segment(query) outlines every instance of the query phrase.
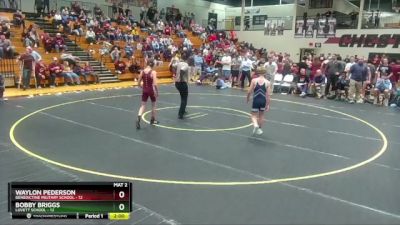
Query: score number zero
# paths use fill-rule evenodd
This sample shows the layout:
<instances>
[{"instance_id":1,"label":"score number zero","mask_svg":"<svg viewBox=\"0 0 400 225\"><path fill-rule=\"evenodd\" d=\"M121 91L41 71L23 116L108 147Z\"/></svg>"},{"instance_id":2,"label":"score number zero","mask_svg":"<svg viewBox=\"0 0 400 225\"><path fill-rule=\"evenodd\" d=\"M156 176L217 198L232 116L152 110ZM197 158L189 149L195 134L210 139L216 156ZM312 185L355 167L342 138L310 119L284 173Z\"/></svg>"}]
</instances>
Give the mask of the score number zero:
<instances>
[{"instance_id":1,"label":"score number zero","mask_svg":"<svg viewBox=\"0 0 400 225\"><path fill-rule=\"evenodd\" d=\"M119 198L123 199L125 196L125 192L124 191L120 191L118 194ZM118 207L120 211L123 211L125 208L125 206L122 202Z\"/></svg>"},{"instance_id":2,"label":"score number zero","mask_svg":"<svg viewBox=\"0 0 400 225\"><path fill-rule=\"evenodd\" d=\"M116 187L128 187L128 183L114 183L113 186ZM125 193L124 191L120 191L118 194L118 196L121 200L122 199L125 197ZM125 205L121 203L118 207L120 211L126 210L125 209Z\"/></svg>"}]
</instances>

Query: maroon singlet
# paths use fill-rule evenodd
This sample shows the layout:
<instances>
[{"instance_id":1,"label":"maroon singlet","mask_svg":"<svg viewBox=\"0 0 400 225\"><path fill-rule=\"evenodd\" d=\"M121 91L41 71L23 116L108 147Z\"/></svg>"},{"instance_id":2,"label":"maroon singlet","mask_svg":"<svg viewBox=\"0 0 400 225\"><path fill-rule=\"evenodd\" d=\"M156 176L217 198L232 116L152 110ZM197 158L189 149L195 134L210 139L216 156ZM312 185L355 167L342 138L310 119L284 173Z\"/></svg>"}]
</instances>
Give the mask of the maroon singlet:
<instances>
[{"instance_id":1,"label":"maroon singlet","mask_svg":"<svg viewBox=\"0 0 400 225\"><path fill-rule=\"evenodd\" d=\"M147 101L150 96L151 101L155 103L156 99L154 92L153 81L152 74L152 70L148 70L150 71L148 73L142 72L143 90L142 96L142 100L143 102L147 102Z\"/></svg>"}]
</instances>

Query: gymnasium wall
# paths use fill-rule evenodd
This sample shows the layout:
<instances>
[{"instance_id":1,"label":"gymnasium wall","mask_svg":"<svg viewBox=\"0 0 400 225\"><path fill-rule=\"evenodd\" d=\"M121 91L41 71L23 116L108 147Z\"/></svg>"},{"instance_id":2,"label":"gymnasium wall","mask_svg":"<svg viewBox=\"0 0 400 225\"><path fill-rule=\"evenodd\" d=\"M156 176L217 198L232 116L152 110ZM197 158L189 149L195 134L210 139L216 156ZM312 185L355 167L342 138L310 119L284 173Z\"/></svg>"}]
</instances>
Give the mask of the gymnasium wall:
<instances>
[{"instance_id":1,"label":"gymnasium wall","mask_svg":"<svg viewBox=\"0 0 400 225\"><path fill-rule=\"evenodd\" d=\"M222 20L225 19L225 11L227 7L229 6L216 3L212 3L207 1L199 0L158 0L157 6L160 11L163 8L171 7L173 4L177 9L178 7L183 15L187 12L193 13L195 14L195 18L197 23L202 24L202 21L208 20L208 13L214 11L214 13L218 14L218 20Z\"/></svg>"},{"instance_id":2,"label":"gymnasium wall","mask_svg":"<svg viewBox=\"0 0 400 225\"><path fill-rule=\"evenodd\" d=\"M353 35L357 35L358 38L361 34L368 35L379 35L387 34L391 36L395 34L400 36L400 29L373 29L365 30L348 29L344 30L337 30L336 34L337 40L325 38L294 38L294 30L285 30L283 36L265 36L263 31L250 31L236 32L240 41L245 41L253 44L257 48L265 47L268 51L273 50L279 52L286 52L290 54L294 60L299 60L301 48L313 48L316 54L325 53L338 53L343 56L350 55L368 56L370 52L391 53L400 53L400 48L393 48L393 44L394 40L389 40L389 44L385 47L379 47L370 43L369 44L373 47L366 47L365 43L369 41L361 41L361 46L357 48L357 43L352 47L339 47L339 38L346 34ZM321 43L321 47L316 49L315 43ZM377 39L377 43L382 42ZM333 43L324 43L328 41Z\"/></svg>"}]
</instances>

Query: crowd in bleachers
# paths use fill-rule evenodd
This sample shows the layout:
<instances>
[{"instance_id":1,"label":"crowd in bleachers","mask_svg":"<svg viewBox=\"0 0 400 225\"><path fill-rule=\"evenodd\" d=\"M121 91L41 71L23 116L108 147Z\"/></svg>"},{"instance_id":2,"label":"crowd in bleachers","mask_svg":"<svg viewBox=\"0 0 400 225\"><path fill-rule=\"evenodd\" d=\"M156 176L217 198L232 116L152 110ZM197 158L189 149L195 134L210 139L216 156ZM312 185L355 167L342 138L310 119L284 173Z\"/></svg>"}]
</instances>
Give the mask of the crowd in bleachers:
<instances>
[{"instance_id":1,"label":"crowd in bleachers","mask_svg":"<svg viewBox=\"0 0 400 225\"><path fill-rule=\"evenodd\" d=\"M139 51L143 55L145 63L150 60L155 61L157 65L162 65L164 61L170 61L170 72L175 73L177 63L183 59L187 61L192 79L200 85L208 81L214 84L221 89L237 86L243 88L250 84L253 74L257 66L264 66L267 72L266 76L271 81L274 91L290 94L297 93L302 97L315 96L322 98L345 100L351 103L369 101L369 95L374 97L373 103L387 105L391 102L394 103L397 92L396 85L399 78L399 62L389 61L386 56L378 56L373 59L366 59L362 57L348 56L344 57L334 54L322 55L318 57L307 55L299 62L294 62L289 54L263 49L257 49L250 43L238 42L235 32L218 31L212 24L204 28L196 23L193 14L186 13L184 18L181 13L175 14L159 12L154 8L142 8L138 19L134 16L128 8L123 9L123 5L113 5L114 18L108 18L96 5L92 16L76 2L72 2L71 7L64 7L57 12L52 12L53 23L59 27L61 33L84 36L88 44L102 43L100 54L111 59L114 64L116 73L139 72L142 65L135 60L135 52ZM39 37L34 26L27 29L24 42L29 47L36 47L43 44L47 52L67 50L61 34L55 37L45 34ZM48 70L51 77L63 76L72 83L79 84L79 76L85 76L91 71L88 65L82 66L73 59L69 64L56 65L53 70ZM200 47L194 45L189 37L189 33L200 38L203 42ZM145 38L140 37L139 32L146 32ZM174 41L174 37L178 37L181 41ZM118 26L113 26L113 21L117 22ZM50 85L55 86L51 80ZM128 62L122 59L127 58Z\"/></svg>"}]
</instances>

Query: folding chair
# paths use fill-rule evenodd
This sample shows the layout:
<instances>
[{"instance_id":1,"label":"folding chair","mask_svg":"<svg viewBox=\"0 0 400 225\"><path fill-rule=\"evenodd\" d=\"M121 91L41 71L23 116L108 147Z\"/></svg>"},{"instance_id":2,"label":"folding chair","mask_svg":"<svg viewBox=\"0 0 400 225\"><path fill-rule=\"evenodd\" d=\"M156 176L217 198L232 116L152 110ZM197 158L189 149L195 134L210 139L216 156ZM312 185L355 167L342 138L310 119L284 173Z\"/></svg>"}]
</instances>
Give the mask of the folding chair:
<instances>
[{"instance_id":1,"label":"folding chair","mask_svg":"<svg viewBox=\"0 0 400 225\"><path fill-rule=\"evenodd\" d=\"M294 75L292 74L287 74L283 79L280 89L281 93L284 94L289 94L291 93L294 77Z\"/></svg>"},{"instance_id":2,"label":"folding chair","mask_svg":"<svg viewBox=\"0 0 400 225\"><path fill-rule=\"evenodd\" d=\"M274 86L273 84L274 89L273 92L275 93L279 93L281 90L281 86L283 78L283 75L281 74L276 74L274 78Z\"/></svg>"}]
</instances>

